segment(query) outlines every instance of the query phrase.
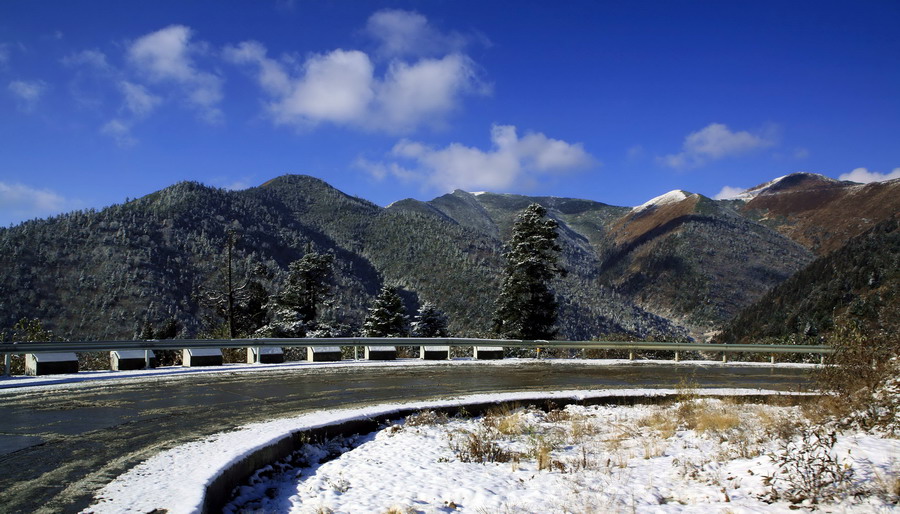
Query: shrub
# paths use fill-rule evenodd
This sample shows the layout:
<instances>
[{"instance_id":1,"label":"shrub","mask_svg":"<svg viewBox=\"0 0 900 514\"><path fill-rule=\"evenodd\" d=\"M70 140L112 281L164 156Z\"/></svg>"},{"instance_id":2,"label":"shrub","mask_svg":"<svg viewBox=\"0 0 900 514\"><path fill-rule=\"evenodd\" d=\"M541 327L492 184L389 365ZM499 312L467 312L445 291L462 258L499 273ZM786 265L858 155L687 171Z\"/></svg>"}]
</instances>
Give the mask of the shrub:
<instances>
[{"instance_id":1,"label":"shrub","mask_svg":"<svg viewBox=\"0 0 900 514\"><path fill-rule=\"evenodd\" d=\"M427 426L445 424L450 420L446 413L442 412L438 412L431 410L424 410L412 414L407 417L405 423L408 426Z\"/></svg>"},{"instance_id":2,"label":"shrub","mask_svg":"<svg viewBox=\"0 0 900 514\"><path fill-rule=\"evenodd\" d=\"M506 463L514 459L514 454L500 446L496 441L500 433L488 427L481 427L473 432L463 430L450 435L450 448L461 462L485 463L492 462Z\"/></svg>"},{"instance_id":3,"label":"shrub","mask_svg":"<svg viewBox=\"0 0 900 514\"><path fill-rule=\"evenodd\" d=\"M783 498L794 503L799 503L807 500L814 504L824 501L832 501L850 493L853 474L852 468L843 465L833 453L833 448L836 441L835 432L819 427L804 426L800 429L797 437L787 440L780 440L777 449L768 455L778 467L772 476L766 477L771 487L770 496L773 500Z\"/></svg>"}]
</instances>

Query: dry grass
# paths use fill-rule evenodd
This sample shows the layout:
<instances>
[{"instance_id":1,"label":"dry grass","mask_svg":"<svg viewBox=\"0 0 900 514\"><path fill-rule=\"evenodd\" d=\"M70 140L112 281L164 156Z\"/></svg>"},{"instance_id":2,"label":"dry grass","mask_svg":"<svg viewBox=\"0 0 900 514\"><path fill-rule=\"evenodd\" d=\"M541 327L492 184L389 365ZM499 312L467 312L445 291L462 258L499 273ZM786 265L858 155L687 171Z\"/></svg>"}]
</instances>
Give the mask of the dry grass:
<instances>
[{"instance_id":1,"label":"dry grass","mask_svg":"<svg viewBox=\"0 0 900 514\"><path fill-rule=\"evenodd\" d=\"M596 435L598 432L598 427L582 416L574 416L570 418L570 435L572 442L579 443L583 441L587 438Z\"/></svg>"},{"instance_id":2,"label":"dry grass","mask_svg":"<svg viewBox=\"0 0 900 514\"><path fill-rule=\"evenodd\" d=\"M521 413L517 412L501 418L497 420L496 427L500 433L508 436L515 435L520 435L526 432L526 428L527 428Z\"/></svg>"},{"instance_id":3,"label":"dry grass","mask_svg":"<svg viewBox=\"0 0 900 514\"><path fill-rule=\"evenodd\" d=\"M384 510L384 514L413 514L417 512L417 510L410 506L405 506L407 507L401 506L396 505L392 506L385 511Z\"/></svg>"},{"instance_id":4,"label":"dry grass","mask_svg":"<svg viewBox=\"0 0 900 514\"><path fill-rule=\"evenodd\" d=\"M661 438L668 439L674 435L678 427L677 423L670 413L663 411L657 411L652 414L641 419L636 424L640 427L645 427L658 433Z\"/></svg>"},{"instance_id":5,"label":"dry grass","mask_svg":"<svg viewBox=\"0 0 900 514\"><path fill-rule=\"evenodd\" d=\"M407 417L405 423L406 426L429 426L446 424L449 420L448 414L442 412L438 412L431 410L423 410L415 413Z\"/></svg>"},{"instance_id":6,"label":"dry grass","mask_svg":"<svg viewBox=\"0 0 900 514\"><path fill-rule=\"evenodd\" d=\"M741 420L738 415L723 408L712 408L707 407L696 410L694 418L689 422L689 426L699 432L724 432L735 428L739 425Z\"/></svg>"},{"instance_id":7,"label":"dry grass","mask_svg":"<svg viewBox=\"0 0 900 514\"><path fill-rule=\"evenodd\" d=\"M654 438L646 438L642 440L643 452L643 459L648 460L663 455L665 452L665 446L661 440Z\"/></svg>"}]
</instances>

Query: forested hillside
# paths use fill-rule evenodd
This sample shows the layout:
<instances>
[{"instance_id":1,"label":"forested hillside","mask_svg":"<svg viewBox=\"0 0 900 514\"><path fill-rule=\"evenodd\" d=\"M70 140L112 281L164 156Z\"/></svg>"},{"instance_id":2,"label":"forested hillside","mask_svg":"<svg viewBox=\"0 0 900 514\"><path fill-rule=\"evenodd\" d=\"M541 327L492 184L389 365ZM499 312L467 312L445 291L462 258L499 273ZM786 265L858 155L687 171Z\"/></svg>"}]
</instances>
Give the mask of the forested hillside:
<instances>
[{"instance_id":1,"label":"forested hillside","mask_svg":"<svg viewBox=\"0 0 900 514\"><path fill-rule=\"evenodd\" d=\"M696 337L718 328L770 289L804 267L813 257L812 251L781 233L791 214L780 213L778 227L759 209L747 210L747 201L721 201L677 191L633 209L584 200L456 191L427 202L403 200L384 208L336 190L319 179L290 174L244 191L226 191L194 183L180 183L139 199L97 211L80 211L0 230L0 330L23 318L38 318L60 337L84 339L132 338L145 326L176 321L185 338L208 334L223 322L204 299L209 292L223 289L229 233L234 232L234 270L239 282L252 276L272 295L283 286L288 265L310 251L334 254L334 295L321 312L322 321L358 332L367 306L383 285L398 286L411 315L422 302L429 302L448 315L451 334L463 336L488 336L503 261L502 252L516 215L533 201L542 204L559 224L562 266L569 272L552 284L560 303L559 335L567 339L623 337L670 339Z\"/></svg>"},{"instance_id":2,"label":"forested hillside","mask_svg":"<svg viewBox=\"0 0 900 514\"><path fill-rule=\"evenodd\" d=\"M819 259L766 294L732 321L716 340L725 343L741 343L767 340L817 343L835 329L836 324L842 320L893 333L900 331L900 219L895 215L849 241L846 245Z\"/></svg>"}]
</instances>

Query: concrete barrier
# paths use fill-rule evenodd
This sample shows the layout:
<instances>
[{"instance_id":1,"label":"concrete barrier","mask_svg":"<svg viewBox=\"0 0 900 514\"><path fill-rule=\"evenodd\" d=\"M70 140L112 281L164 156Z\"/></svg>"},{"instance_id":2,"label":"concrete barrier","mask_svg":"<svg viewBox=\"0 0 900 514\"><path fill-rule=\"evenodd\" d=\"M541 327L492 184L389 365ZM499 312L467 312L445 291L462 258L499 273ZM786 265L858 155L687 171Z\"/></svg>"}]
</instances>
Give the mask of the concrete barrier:
<instances>
[{"instance_id":1,"label":"concrete barrier","mask_svg":"<svg viewBox=\"0 0 900 514\"><path fill-rule=\"evenodd\" d=\"M341 348L338 346L331 347L307 347L307 360L311 362L325 362L338 361L342 360Z\"/></svg>"},{"instance_id":2,"label":"concrete barrier","mask_svg":"<svg viewBox=\"0 0 900 514\"><path fill-rule=\"evenodd\" d=\"M218 366L223 364L223 357L221 349L215 348L210 349L183 349L182 365L185 367L208 366Z\"/></svg>"},{"instance_id":3,"label":"concrete barrier","mask_svg":"<svg viewBox=\"0 0 900 514\"><path fill-rule=\"evenodd\" d=\"M489 360L503 359L503 347L475 346L473 352L474 359Z\"/></svg>"},{"instance_id":4,"label":"concrete barrier","mask_svg":"<svg viewBox=\"0 0 900 514\"><path fill-rule=\"evenodd\" d=\"M424 360L445 360L449 359L450 346L420 346L420 358Z\"/></svg>"},{"instance_id":5,"label":"concrete barrier","mask_svg":"<svg viewBox=\"0 0 900 514\"><path fill-rule=\"evenodd\" d=\"M144 369L147 367L145 351L141 350L124 350L120 351L110 351L110 366L111 370L116 371L133 370ZM154 352L148 349L150 360L150 367L156 367L157 363Z\"/></svg>"},{"instance_id":6,"label":"concrete barrier","mask_svg":"<svg viewBox=\"0 0 900 514\"><path fill-rule=\"evenodd\" d=\"M266 364L275 363L283 363L285 359L283 349L278 347L252 347L247 349L247 363L262 363Z\"/></svg>"},{"instance_id":7,"label":"concrete barrier","mask_svg":"<svg viewBox=\"0 0 900 514\"><path fill-rule=\"evenodd\" d=\"M396 346L382 346L374 347L366 346L365 349L364 356L366 360L396 360Z\"/></svg>"},{"instance_id":8,"label":"concrete barrier","mask_svg":"<svg viewBox=\"0 0 900 514\"><path fill-rule=\"evenodd\" d=\"M26 375L34 376L56 374L77 373L79 369L77 355L73 352L58 352L56 353L39 353L25 354L25 371Z\"/></svg>"}]
</instances>

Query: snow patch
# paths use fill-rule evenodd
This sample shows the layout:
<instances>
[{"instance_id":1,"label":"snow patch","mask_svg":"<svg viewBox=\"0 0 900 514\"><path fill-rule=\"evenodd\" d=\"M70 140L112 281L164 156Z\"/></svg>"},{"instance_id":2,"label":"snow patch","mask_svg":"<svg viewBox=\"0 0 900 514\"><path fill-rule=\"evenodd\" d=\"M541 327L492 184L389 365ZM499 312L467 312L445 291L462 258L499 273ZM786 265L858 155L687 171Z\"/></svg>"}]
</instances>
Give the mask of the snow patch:
<instances>
[{"instance_id":1,"label":"snow patch","mask_svg":"<svg viewBox=\"0 0 900 514\"><path fill-rule=\"evenodd\" d=\"M666 205L679 203L693 195L682 190L674 190L654 198L643 204L632 209L635 213L643 211L650 208L657 208Z\"/></svg>"}]
</instances>

